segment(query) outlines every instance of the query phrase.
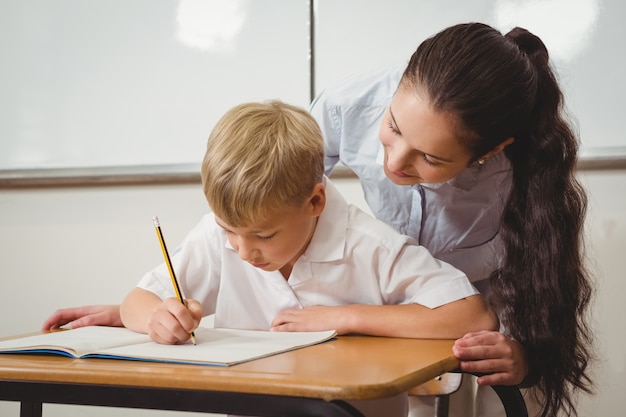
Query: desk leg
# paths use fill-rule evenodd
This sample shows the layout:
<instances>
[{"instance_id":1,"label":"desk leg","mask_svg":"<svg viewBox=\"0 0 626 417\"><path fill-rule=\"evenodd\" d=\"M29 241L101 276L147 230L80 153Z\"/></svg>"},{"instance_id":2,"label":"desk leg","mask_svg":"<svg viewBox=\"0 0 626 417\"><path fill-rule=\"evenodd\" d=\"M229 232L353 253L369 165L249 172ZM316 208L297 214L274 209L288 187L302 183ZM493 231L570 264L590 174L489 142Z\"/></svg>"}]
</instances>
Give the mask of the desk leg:
<instances>
[{"instance_id":1,"label":"desk leg","mask_svg":"<svg viewBox=\"0 0 626 417\"><path fill-rule=\"evenodd\" d=\"M20 408L20 417L42 417L42 402L34 402L22 401Z\"/></svg>"}]
</instances>

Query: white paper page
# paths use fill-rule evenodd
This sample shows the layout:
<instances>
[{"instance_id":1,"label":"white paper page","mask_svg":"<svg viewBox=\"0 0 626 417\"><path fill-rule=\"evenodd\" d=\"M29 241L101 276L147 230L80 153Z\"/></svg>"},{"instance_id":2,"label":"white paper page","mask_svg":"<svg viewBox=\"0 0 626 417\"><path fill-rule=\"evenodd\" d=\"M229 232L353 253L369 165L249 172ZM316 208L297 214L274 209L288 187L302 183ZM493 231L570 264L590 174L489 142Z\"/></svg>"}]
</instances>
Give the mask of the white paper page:
<instances>
[{"instance_id":1,"label":"white paper page","mask_svg":"<svg viewBox=\"0 0 626 417\"><path fill-rule=\"evenodd\" d=\"M212 329L199 327L195 332L197 346L189 342L179 345L163 345L152 342L143 344L101 350L97 353L124 358L140 358L161 361L189 363L200 363L218 365L229 365L271 355L324 341L334 337L335 331L315 332L278 332L225 329Z\"/></svg>"}]
</instances>

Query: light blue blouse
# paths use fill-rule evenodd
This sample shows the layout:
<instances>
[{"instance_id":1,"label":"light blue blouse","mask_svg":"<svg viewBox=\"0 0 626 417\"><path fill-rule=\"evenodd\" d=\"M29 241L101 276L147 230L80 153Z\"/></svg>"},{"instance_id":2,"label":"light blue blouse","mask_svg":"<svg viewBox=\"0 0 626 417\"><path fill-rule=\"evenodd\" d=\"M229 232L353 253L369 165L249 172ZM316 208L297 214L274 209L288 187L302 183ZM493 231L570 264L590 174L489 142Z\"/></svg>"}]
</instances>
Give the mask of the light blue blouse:
<instances>
[{"instance_id":1,"label":"light blue blouse","mask_svg":"<svg viewBox=\"0 0 626 417\"><path fill-rule=\"evenodd\" d=\"M312 102L310 111L320 125L325 141L325 166L327 176L339 161L359 177L367 203L375 216L389 224L401 233L414 237L437 258L452 264L463 271L483 294L488 294L487 280L482 283L497 266L504 250L498 238L500 219L510 186L510 163L502 152L489 159L482 165L475 163L451 180L440 184L422 184L411 186L400 186L393 183L385 176L382 164L382 149L378 132L383 115L397 87L404 68L383 69L375 73L355 75L343 80L335 86L325 90Z\"/></svg>"}]
</instances>

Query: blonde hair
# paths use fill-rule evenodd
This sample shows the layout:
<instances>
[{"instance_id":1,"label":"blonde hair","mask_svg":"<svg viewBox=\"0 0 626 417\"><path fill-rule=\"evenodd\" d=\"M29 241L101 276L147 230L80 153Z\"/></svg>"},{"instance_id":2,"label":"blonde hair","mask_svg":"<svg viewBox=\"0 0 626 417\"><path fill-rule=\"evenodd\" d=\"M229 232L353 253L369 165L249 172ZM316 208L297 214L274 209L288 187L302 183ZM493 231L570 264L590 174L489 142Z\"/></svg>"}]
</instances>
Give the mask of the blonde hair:
<instances>
[{"instance_id":1,"label":"blonde hair","mask_svg":"<svg viewBox=\"0 0 626 417\"><path fill-rule=\"evenodd\" d=\"M229 110L217 123L210 135L201 170L204 193L210 206L216 215L229 225L237 227L265 221L285 209L301 205L310 195L315 185L322 181L324 170L323 156L324 152L321 131L313 117L304 109L277 101L262 103L244 103Z\"/></svg>"}]
</instances>

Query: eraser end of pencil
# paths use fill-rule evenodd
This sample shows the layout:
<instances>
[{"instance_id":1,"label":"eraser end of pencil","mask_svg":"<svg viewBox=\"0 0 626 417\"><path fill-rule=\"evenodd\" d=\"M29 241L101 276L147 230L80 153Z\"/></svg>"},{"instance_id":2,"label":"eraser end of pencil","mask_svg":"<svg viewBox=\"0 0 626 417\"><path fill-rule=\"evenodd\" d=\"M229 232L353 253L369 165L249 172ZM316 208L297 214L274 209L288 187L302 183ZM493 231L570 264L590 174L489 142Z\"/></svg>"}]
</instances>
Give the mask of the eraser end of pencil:
<instances>
[{"instance_id":1,"label":"eraser end of pencil","mask_svg":"<svg viewBox=\"0 0 626 417\"><path fill-rule=\"evenodd\" d=\"M157 216L153 216L152 219L153 223L155 227L159 227L160 225L159 221Z\"/></svg>"}]
</instances>

